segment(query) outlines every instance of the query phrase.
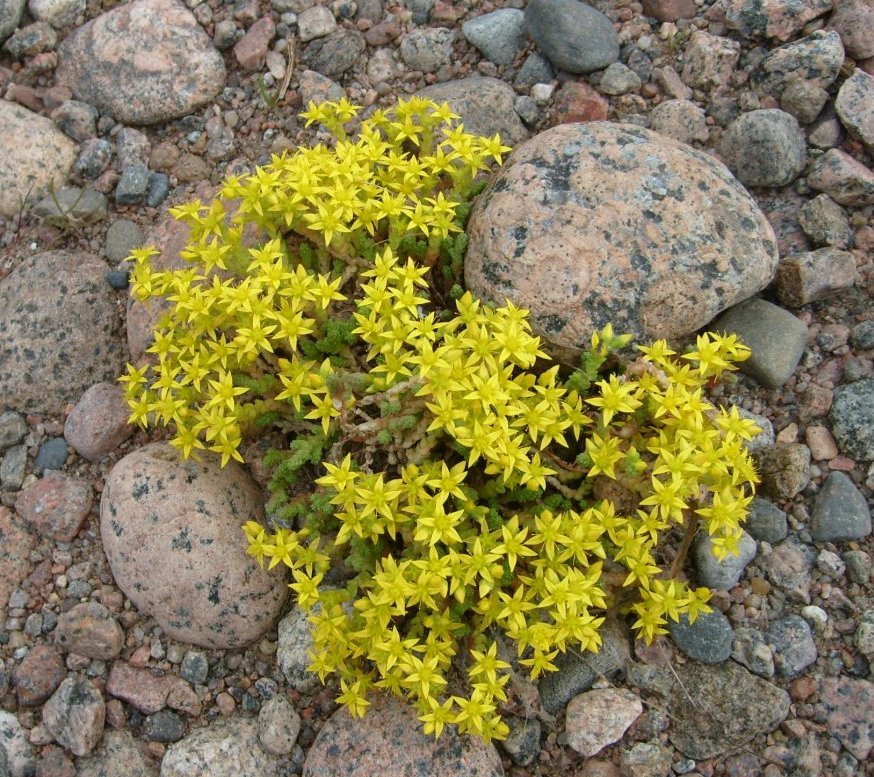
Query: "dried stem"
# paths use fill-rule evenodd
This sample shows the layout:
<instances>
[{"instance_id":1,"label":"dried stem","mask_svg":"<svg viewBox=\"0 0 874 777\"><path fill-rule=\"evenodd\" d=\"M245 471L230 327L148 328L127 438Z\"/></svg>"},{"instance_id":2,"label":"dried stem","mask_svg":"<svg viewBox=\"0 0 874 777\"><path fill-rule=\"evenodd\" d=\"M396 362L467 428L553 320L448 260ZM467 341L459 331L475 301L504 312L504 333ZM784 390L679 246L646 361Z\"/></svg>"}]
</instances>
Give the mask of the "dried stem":
<instances>
[{"instance_id":1,"label":"dried stem","mask_svg":"<svg viewBox=\"0 0 874 777\"><path fill-rule=\"evenodd\" d=\"M684 535L682 541L675 557L671 565L668 575L668 579L676 579L678 576L698 528L698 520L692 513L687 511L684 524Z\"/></svg>"}]
</instances>

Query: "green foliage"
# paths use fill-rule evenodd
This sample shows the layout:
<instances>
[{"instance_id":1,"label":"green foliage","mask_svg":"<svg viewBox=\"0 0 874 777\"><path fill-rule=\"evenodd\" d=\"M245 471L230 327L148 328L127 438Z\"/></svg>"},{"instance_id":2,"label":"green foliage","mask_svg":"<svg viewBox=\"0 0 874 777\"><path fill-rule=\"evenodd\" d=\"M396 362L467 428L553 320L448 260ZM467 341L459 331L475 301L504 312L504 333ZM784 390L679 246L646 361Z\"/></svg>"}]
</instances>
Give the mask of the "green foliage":
<instances>
[{"instance_id":1,"label":"green foliage","mask_svg":"<svg viewBox=\"0 0 874 777\"><path fill-rule=\"evenodd\" d=\"M709 591L691 588L660 565L670 554L663 537L674 527L705 526L718 554L735 549L756 476L742 443L756 431L753 424L704 400L703 387L749 354L733 337L699 337L695 350L679 356L660 340L619 371L615 353L630 343L607 327L594 335L578 369L565 376L542 350L524 309L483 305L461 286L465 222L479 171L506 151L498 138L477 138L452 125L448 108L414 99L364 121L355 142L344 131L357 109L345 102L310 107L304 117L333 131L338 142L275 158L248 178L227 180L218 199L174 209L192 230L185 271L159 271L150 265L151 250L137 251L133 290L137 298L167 297L174 305L158 326L150 365L130 368L124 379L133 422L174 426L174 444L185 457L205 448L238 460L242 436L267 421L294 435L287 449L269 451L263 463L272 469L269 527L251 520L244 527L249 553L262 565L288 567L299 606L310 611L315 643L312 672L339 680L339 700L355 715L365 714L370 690L381 689L411 699L427 732L439 735L446 724L488 740L508 735L499 713L507 698L509 660L495 635L503 633L532 677L555 670L555 657L567 650L598 650L604 614L613 601L625 601L637 634L651 641L672 620L706 610ZM263 239L253 248L242 237L253 224ZM324 586L329 571L344 587ZM454 664L462 679L450 684Z\"/></svg>"}]
</instances>

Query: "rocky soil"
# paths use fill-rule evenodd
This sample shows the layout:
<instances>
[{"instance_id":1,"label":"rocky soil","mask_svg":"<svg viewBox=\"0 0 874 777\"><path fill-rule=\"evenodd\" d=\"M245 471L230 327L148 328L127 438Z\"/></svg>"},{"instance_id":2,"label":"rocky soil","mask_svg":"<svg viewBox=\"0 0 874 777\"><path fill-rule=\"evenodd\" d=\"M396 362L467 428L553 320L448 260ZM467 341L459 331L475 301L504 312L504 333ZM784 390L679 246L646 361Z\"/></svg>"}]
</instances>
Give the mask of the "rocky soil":
<instances>
[{"instance_id":1,"label":"rocky soil","mask_svg":"<svg viewBox=\"0 0 874 777\"><path fill-rule=\"evenodd\" d=\"M605 777L874 775L874 544L870 513L874 478L874 7L869 0L646 0L447 2L440 0L185 0L0 0L0 642L0 775L152 777L411 774ZM524 146L501 171L505 186L487 190L472 219L467 281L484 298L510 296L533 310L535 326L559 353L578 349L589 328L615 318L641 339L664 335L680 342L701 326L737 332L754 350L738 381L713 391L713 401L737 404L765 429L752 445L763 481L737 558L717 564L704 538L693 547L688 573L715 590L714 612L648 646L633 642L626 622L611 618L598 656L569 655L537 687L517 677L507 743L487 746L449 732L438 743L422 736L410 711L393 699L376 701L364 721L353 721L307 670L308 632L279 575L262 573L244 554L238 525L265 512L257 450L248 451L249 468L177 461L158 434L133 433L115 381L125 361L142 355L154 311L128 303L126 255L143 242L156 243L171 263L185 238L165 210L316 136L296 115L308 101L342 97L372 107L418 92L450 102L469 129Z\"/></svg>"}]
</instances>

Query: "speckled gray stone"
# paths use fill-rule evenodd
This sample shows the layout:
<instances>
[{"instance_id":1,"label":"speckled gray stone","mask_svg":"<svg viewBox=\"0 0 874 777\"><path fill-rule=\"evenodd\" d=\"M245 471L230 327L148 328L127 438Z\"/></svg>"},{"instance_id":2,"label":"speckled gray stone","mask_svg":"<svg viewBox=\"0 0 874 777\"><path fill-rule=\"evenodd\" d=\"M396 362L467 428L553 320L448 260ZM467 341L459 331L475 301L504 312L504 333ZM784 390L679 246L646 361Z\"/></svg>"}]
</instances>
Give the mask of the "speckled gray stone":
<instances>
[{"instance_id":1,"label":"speckled gray stone","mask_svg":"<svg viewBox=\"0 0 874 777\"><path fill-rule=\"evenodd\" d=\"M7 407L23 412L61 414L65 405L76 401L88 387L103 380L114 381L123 369L125 354L122 342L123 330L114 295L104 279L106 266L103 261L89 254L58 251L39 254L22 263L0 283L0 393Z\"/></svg>"},{"instance_id":2,"label":"speckled gray stone","mask_svg":"<svg viewBox=\"0 0 874 777\"><path fill-rule=\"evenodd\" d=\"M432 73L449 64L452 56L452 46L455 35L452 30L445 28L418 28L412 30L401 38L399 47L400 55L409 68L427 73Z\"/></svg>"},{"instance_id":3,"label":"speckled gray stone","mask_svg":"<svg viewBox=\"0 0 874 777\"><path fill-rule=\"evenodd\" d=\"M865 379L851 384L838 387L834 392L829 418L834 436L842 453L854 458L866 461L874 460L874 379Z\"/></svg>"},{"instance_id":4,"label":"speckled gray stone","mask_svg":"<svg viewBox=\"0 0 874 777\"><path fill-rule=\"evenodd\" d=\"M98 747L87 757L78 759L76 765L76 777L158 777L158 770L129 731L114 730L108 727Z\"/></svg>"},{"instance_id":5,"label":"speckled gray stone","mask_svg":"<svg viewBox=\"0 0 874 777\"><path fill-rule=\"evenodd\" d=\"M730 124L722 136L720 151L727 165L742 183L749 187L782 187L796 179L805 168L807 157L807 149L805 136L794 116L777 109L751 111L743 114Z\"/></svg>"},{"instance_id":6,"label":"speckled gray stone","mask_svg":"<svg viewBox=\"0 0 874 777\"><path fill-rule=\"evenodd\" d=\"M732 643L731 657L755 674L766 679L773 677L775 670L773 656L773 652L766 640L764 634L756 629L743 627L735 630Z\"/></svg>"},{"instance_id":7,"label":"speckled gray stone","mask_svg":"<svg viewBox=\"0 0 874 777\"><path fill-rule=\"evenodd\" d=\"M124 168L115 190L115 200L118 204L129 205L141 204L147 196L150 180L150 172L145 165L131 165Z\"/></svg>"},{"instance_id":8,"label":"speckled gray stone","mask_svg":"<svg viewBox=\"0 0 874 777\"><path fill-rule=\"evenodd\" d=\"M845 472L834 471L830 473L816 497L811 515L810 528L813 538L818 541L839 542L862 539L872 532L872 518L865 498Z\"/></svg>"},{"instance_id":9,"label":"speckled gray stone","mask_svg":"<svg viewBox=\"0 0 874 777\"><path fill-rule=\"evenodd\" d=\"M761 480L760 490L762 494L777 499L790 499L803 490L810 480L810 450L806 445L795 443L779 444L757 451L753 456L757 471Z\"/></svg>"},{"instance_id":10,"label":"speckled gray stone","mask_svg":"<svg viewBox=\"0 0 874 777\"><path fill-rule=\"evenodd\" d=\"M832 0L784 0L780 2L759 2L752 4L747 0L728 0L725 12L727 26L744 37L750 39L768 38L785 41L799 33L806 23L829 12L833 6Z\"/></svg>"},{"instance_id":11,"label":"speckled gray stone","mask_svg":"<svg viewBox=\"0 0 874 777\"><path fill-rule=\"evenodd\" d=\"M612 24L606 16L591 6L576 0L530 0L525 10L525 22L528 32L540 50L555 67L573 73L588 73L605 68L619 58L619 42Z\"/></svg>"},{"instance_id":12,"label":"speckled gray stone","mask_svg":"<svg viewBox=\"0 0 874 777\"><path fill-rule=\"evenodd\" d=\"M857 68L850 77L845 80L841 87L835 100L835 109L844 127L854 136L859 138L864 144L870 148L874 145L874 77Z\"/></svg>"},{"instance_id":13,"label":"speckled gray stone","mask_svg":"<svg viewBox=\"0 0 874 777\"><path fill-rule=\"evenodd\" d=\"M727 618L719 610L713 609L710 613L700 613L693 623L690 623L687 614L682 614L679 622L669 621L668 630L674 642L683 653L690 658L709 664L718 664L728 659L731 653L732 637L732 628Z\"/></svg>"},{"instance_id":14,"label":"speckled gray stone","mask_svg":"<svg viewBox=\"0 0 874 777\"><path fill-rule=\"evenodd\" d=\"M27 425L24 417L20 414L13 411L6 411L0 414L0 451L4 450L22 441L27 431Z\"/></svg>"},{"instance_id":15,"label":"speckled gray stone","mask_svg":"<svg viewBox=\"0 0 874 777\"><path fill-rule=\"evenodd\" d=\"M739 369L750 375L767 388L779 388L792 375L800 360L807 341L807 326L799 319L784 309L760 298L751 298L731 308L708 327L711 331L734 333L751 349L751 357L741 364Z\"/></svg>"},{"instance_id":16,"label":"speckled gray stone","mask_svg":"<svg viewBox=\"0 0 874 777\"><path fill-rule=\"evenodd\" d=\"M18 25L25 5L25 0L0 0L0 45L14 32Z\"/></svg>"},{"instance_id":17,"label":"speckled gray stone","mask_svg":"<svg viewBox=\"0 0 874 777\"><path fill-rule=\"evenodd\" d=\"M140 448L119 461L107 477L100 505L102 544L116 583L140 610L154 617L168 637L207 648L234 648L258 639L276 620L288 593L281 570L264 571L246 554L239 527L248 520L263 520L263 498L250 475L231 461L223 470L214 456L202 456L202 461L180 460L177 452L168 445L157 443Z\"/></svg>"},{"instance_id":18,"label":"speckled gray stone","mask_svg":"<svg viewBox=\"0 0 874 777\"><path fill-rule=\"evenodd\" d=\"M794 677L817 660L817 650L810 627L804 619L797 615L789 615L772 623L765 635L768 643L773 648L775 665L778 673L785 677Z\"/></svg>"},{"instance_id":19,"label":"speckled gray stone","mask_svg":"<svg viewBox=\"0 0 874 777\"><path fill-rule=\"evenodd\" d=\"M135 223L127 219L116 219L109 227L106 234L104 253L107 259L114 263L119 262L127 258L132 250L143 245L144 237L142 229Z\"/></svg>"},{"instance_id":20,"label":"speckled gray stone","mask_svg":"<svg viewBox=\"0 0 874 777\"><path fill-rule=\"evenodd\" d=\"M804 204L798 211L798 222L805 234L815 246L827 246L844 249L851 247L853 240L853 234L846 214L843 208L839 205L826 194L820 194Z\"/></svg>"},{"instance_id":21,"label":"speckled gray stone","mask_svg":"<svg viewBox=\"0 0 874 777\"><path fill-rule=\"evenodd\" d=\"M475 295L500 305L506 298L530 310L533 329L555 353L572 360L589 341L592 332L611 322L615 330L630 333L641 341L685 336L703 326L727 306L744 299L771 282L777 263L776 245L770 225L745 190L722 164L690 147L640 127L603 121L557 125L517 148L476 202L468 227L470 241L465 262L465 280Z\"/></svg>"},{"instance_id":22,"label":"speckled gray stone","mask_svg":"<svg viewBox=\"0 0 874 777\"><path fill-rule=\"evenodd\" d=\"M362 34L354 29L341 28L327 36L313 40L305 46L301 55L301 61L309 68L331 78L335 78L352 68L358 58L366 50L366 42Z\"/></svg>"},{"instance_id":23,"label":"speckled gray stone","mask_svg":"<svg viewBox=\"0 0 874 777\"><path fill-rule=\"evenodd\" d=\"M462 32L468 42L474 46L489 60L500 65L507 65L512 63L518 53L525 47L526 39L524 12L515 8L503 8L496 11L469 19L462 26Z\"/></svg>"},{"instance_id":24,"label":"speckled gray stone","mask_svg":"<svg viewBox=\"0 0 874 777\"><path fill-rule=\"evenodd\" d=\"M757 540L766 542L773 545L785 539L788 533L788 521L786 513L771 502L759 497L755 497L751 505L750 510L745 526L750 535Z\"/></svg>"},{"instance_id":25,"label":"speckled gray stone","mask_svg":"<svg viewBox=\"0 0 874 777\"><path fill-rule=\"evenodd\" d=\"M107 198L101 193L89 188L69 187L63 187L48 195L38 202L34 208L34 213L48 222L62 228L70 229L86 224L98 222L106 218L108 207Z\"/></svg>"},{"instance_id":26,"label":"speckled gray stone","mask_svg":"<svg viewBox=\"0 0 874 777\"><path fill-rule=\"evenodd\" d=\"M832 30L818 30L810 35L782 46L769 52L751 73L751 82L760 94L769 94L778 100L789 83L796 80L802 80L824 89L828 88L837 78L844 60L844 51L839 34Z\"/></svg>"},{"instance_id":27,"label":"speckled gray stone","mask_svg":"<svg viewBox=\"0 0 874 777\"><path fill-rule=\"evenodd\" d=\"M179 0L136 0L107 11L78 28L65 38L58 50L59 61L55 76L58 83L69 86L77 98L126 124L151 124L189 114L218 94L224 85L225 69L222 58L203 29L189 10Z\"/></svg>"}]
</instances>

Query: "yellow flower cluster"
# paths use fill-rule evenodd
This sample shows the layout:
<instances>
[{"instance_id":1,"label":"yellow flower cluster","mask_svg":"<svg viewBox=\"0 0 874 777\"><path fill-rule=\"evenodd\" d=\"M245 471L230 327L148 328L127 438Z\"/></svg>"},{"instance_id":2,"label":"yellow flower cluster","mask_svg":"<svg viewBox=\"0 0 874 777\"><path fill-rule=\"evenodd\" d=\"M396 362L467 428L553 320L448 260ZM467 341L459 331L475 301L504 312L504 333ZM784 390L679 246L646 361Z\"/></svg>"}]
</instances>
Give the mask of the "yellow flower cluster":
<instances>
[{"instance_id":1,"label":"yellow flower cluster","mask_svg":"<svg viewBox=\"0 0 874 777\"><path fill-rule=\"evenodd\" d=\"M229 177L208 206L196 199L170 211L190 229L189 243L180 253L192 266L181 270L158 270L152 261L159 252L149 247L132 252L131 293L140 301L161 297L173 304L157 323L147 365L129 365L123 379L132 424L174 427L172 443L186 458L205 448L221 455L223 466L232 458L243 461L239 449L243 436L256 418L270 411L317 421L327 436L331 424L348 406L347 400L333 396L329 387L335 370L329 359L313 360L302 357L300 342L316 340L329 316L329 305L347 299L340 290L362 259L357 249L383 241L395 247L408 232L424 236L434 246L459 228L455 222L457 205L464 199L477 172L509 150L497 138L481 138L465 132L447 106L414 97L388 112L379 111L363 122L357 142L347 140L342 126L360 110L345 101L312 105L305 115L309 123L322 121L340 136L332 149L322 145L278 156L246 178ZM406 290L396 299L402 310L415 310L419 297ZM419 285L425 270L408 269L403 271ZM288 237L293 233L310 242L301 247ZM333 258L342 258L348 269L332 267ZM265 379L258 391L247 378Z\"/></svg>"}]
</instances>

